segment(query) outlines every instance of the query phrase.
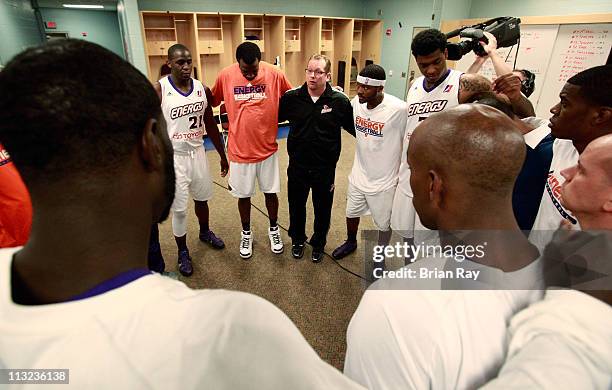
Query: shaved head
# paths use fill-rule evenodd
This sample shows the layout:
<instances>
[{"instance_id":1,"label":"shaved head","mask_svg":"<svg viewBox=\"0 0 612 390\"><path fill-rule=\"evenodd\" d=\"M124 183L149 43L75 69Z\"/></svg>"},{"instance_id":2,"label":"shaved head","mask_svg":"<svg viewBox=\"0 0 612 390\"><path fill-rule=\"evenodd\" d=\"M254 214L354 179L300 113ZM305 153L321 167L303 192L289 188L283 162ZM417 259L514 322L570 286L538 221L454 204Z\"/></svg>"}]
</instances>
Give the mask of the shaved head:
<instances>
[{"instance_id":1,"label":"shaved head","mask_svg":"<svg viewBox=\"0 0 612 390\"><path fill-rule=\"evenodd\" d=\"M453 208L477 207L473 210L463 210L469 213L478 214L490 212L494 213L499 210L486 210L486 202L508 204L511 213L511 199L514 183L525 159L525 146L523 137L513 121L500 111L484 105L469 105L465 104L431 116L416 128L410 139L408 154L409 163L412 171L411 184L414 194L415 208L427 228L438 228L436 220L448 211L451 215L462 212Z\"/></svg>"},{"instance_id":2,"label":"shaved head","mask_svg":"<svg viewBox=\"0 0 612 390\"><path fill-rule=\"evenodd\" d=\"M578 164L561 172L566 181L562 184L561 201L578 219L583 229L612 229L612 133L593 140L580 155Z\"/></svg>"},{"instance_id":3,"label":"shaved head","mask_svg":"<svg viewBox=\"0 0 612 390\"><path fill-rule=\"evenodd\" d=\"M597 156L597 163L605 174L605 178L610 186L612 186L612 134L609 134L598 138L591 142L587 147L589 151ZM612 188L609 189L612 191Z\"/></svg>"}]
</instances>

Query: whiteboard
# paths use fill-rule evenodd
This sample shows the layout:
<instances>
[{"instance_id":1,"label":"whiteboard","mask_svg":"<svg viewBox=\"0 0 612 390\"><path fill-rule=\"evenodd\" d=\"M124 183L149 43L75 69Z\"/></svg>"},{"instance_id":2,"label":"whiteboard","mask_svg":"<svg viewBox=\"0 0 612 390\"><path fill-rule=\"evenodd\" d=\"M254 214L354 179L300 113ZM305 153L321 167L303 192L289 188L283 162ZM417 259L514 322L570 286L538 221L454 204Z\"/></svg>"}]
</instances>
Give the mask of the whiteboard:
<instances>
[{"instance_id":1,"label":"whiteboard","mask_svg":"<svg viewBox=\"0 0 612 390\"><path fill-rule=\"evenodd\" d=\"M529 70L536 75L535 89L533 93L529 98L535 108L537 107L540 95L543 89L544 81L547 75L547 70L559 28L558 24L552 25L521 25L521 37L520 44L509 48L502 48L497 50L499 56L512 68ZM476 56L472 51L463 57L456 64L456 69L466 71L474 61ZM491 61L487 60L482 67L479 73L493 81L496 75ZM517 49L518 45L518 55L516 66L514 65Z\"/></svg>"},{"instance_id":2,"label":"whiteboard","mask_svg":"<svg viewBox=\"0 0 612 390\"><path fill-rule=\"evenodd\" d=\"M536 107L536 116L546 118L550 116L549 109L559 101L558 95L567 80L577 73L591 67L605 64L609 55L612 45L611 32L612 24L569 24L560 26L558 34L550 60L542 94Z\"/></svg>"}]
</instances>

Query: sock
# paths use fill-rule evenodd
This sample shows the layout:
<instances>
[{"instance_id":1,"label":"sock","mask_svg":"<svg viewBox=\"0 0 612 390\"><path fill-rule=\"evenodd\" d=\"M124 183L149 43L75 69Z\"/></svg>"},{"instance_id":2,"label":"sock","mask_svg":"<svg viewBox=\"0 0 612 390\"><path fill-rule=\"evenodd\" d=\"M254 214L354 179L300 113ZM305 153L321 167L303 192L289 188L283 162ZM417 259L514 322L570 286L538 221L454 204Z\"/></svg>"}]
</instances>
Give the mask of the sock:
<instances>
[{"instance_id":1,"label":"sock","mask_svg":"<svg viewBox=\"0 0 612 390\"><path fill-rule=\"evenodd\" d=\"M247 221L242 223L242 227L243 231L247 232L250 231L250 221Z\"/></svg>"},{"instance_id":2,"label":"sock","mask_svg":"<svg viewBox=\"0 0 612 390\"><path fill-rule=\"evenodd\" d=\"M357 233L348 233L347 236L347 241L355 242L358 240L356 239Z\"/></svg>"},{"instance_id":3,"label":"sock","mask_svg":"<svg viewBox=\"0 0 612 390\"><path fill-rule=\"evenodd\" d=\"M203 233L207 233L210 229L209 230L209 225L207 224L200 224L200 232Z\"/></svg>"},{"instance_id":4,"label":"sock","mask_svg":"<svg viewBox=\"0 0 612 390\"><path fill-rule=\"evenodd\" d=\"M277 220L275 219L270 219L270 228L274 228L277 227Z\"/></svg>"}]
</instances>

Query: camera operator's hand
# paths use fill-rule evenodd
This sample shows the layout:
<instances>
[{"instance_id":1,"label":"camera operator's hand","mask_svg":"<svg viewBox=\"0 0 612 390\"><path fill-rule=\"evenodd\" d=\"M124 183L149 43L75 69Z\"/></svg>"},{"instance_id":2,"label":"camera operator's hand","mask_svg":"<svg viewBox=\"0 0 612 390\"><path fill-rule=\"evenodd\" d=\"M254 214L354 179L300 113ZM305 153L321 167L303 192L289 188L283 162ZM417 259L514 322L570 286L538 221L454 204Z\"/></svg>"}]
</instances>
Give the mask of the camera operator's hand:
<instances>
[{"instance_id":1,"label":"camera operator's hand","mask_svg":"<svg viewBox=\"0 0 612 390\"><path fill-rule=\"evenodd\" d=\"M494 92L505 95L510 100L515 114L521 118L535 116L533 106L529 100L521 94L521 82L520 78L511 72L502 75L495 79L492 86Z\"/></svg>"},{"instance_id":2,"label":"camera operator's hand","mask_svg":"<svg viewBox=\"0 0 612 390\"><path fill-rule=\"evenodd\" d=\"M492 53L496 53L497 45L497 41L495 37L491 34L488 32L484 31L484 36L488 39L488 43L481 41L479 43L483 48L487 55L491 55Z\"/></svg>"},{"instance_id":3,"label":"camera operator's hand","mask_svg":"<svg viewBox=\"0 0 612 390\"><path fill-rule=\"evenodd\" d=\"M511 102L515 101L521 97L521 83L520 78L512 73L507 73L496 78L493 83L493 88L494 92L507 96Z\"/></svg>"}]
</instances>

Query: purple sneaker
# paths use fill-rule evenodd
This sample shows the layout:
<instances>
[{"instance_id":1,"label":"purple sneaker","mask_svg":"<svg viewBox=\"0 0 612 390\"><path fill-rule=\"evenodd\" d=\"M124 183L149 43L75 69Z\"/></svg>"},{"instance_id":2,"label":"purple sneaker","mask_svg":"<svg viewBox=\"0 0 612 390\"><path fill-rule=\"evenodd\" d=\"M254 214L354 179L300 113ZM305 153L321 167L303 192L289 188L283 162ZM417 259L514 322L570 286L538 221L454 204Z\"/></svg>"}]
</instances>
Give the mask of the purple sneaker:
<instances>
[{"instance_id":1,"label":"purple sneaker","mask_svg":"<svg viewBox=\"0 0 612 390\"><path fill-rule=\"evenodd\" d=\"M182 250L184 251L179 251L178 258L178 268L180 273L184 276L191 276L193 273L193 268L190 256L188 250Z\"/></svg>"},{"instance_id":2,"label":"purple sneaker","mask_svg":"<svg viewBox=\"0 0 612 390\"><path fill-rule=\"evenodd\" d=\"M354 252L357 248L357 243L356 241L352 241L346 240L344 243L333 251L332 255L334 259L338 260L343 258Z\"/></svg>"},{"instance_id":3,"label":"purple sneaker","mask_svg":"<svg viewBox=\"0 0 612 390\"><path fill-rule=\"evenodd\" d=\"M216 236L212 231L213 230L207 230L209 231L202 233L201 231L198 238L203 242L210 244L214 249L222 249L226 246L225 245L222 239Z\"/></svg>"}]
</instances>

